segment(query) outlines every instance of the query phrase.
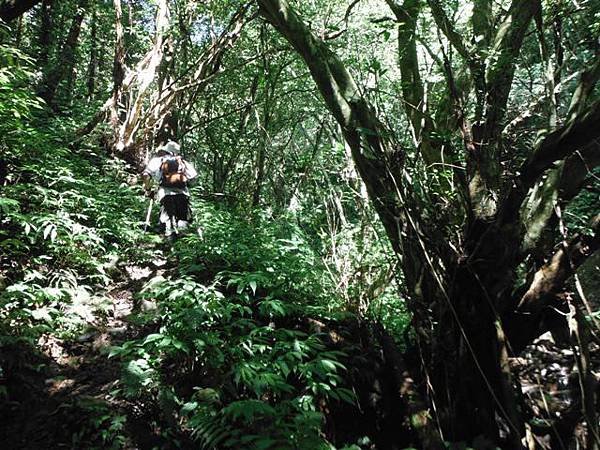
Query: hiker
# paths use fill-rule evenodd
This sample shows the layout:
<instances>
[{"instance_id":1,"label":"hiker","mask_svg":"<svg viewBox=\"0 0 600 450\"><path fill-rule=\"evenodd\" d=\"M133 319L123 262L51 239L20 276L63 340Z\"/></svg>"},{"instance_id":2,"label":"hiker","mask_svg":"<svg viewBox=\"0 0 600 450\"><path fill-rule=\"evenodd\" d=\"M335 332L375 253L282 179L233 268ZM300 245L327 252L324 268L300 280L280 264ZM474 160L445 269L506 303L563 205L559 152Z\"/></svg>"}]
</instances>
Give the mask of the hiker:
<instances>
[{"instance_id":1,"label":"hiker","mask_svg":"<svg viewBox=\"0 0 600 450\"><path fill-rule=\"evenodd\" d=\"M196 177L197 173L192 164L186 161L178 154L180 147L176 142L170 141L159 147L156 154L148 163L142 174L146 196L150 198L155 198L161 205L159 220L160 227L164 227L165 236L170 237L173 233L177 234L179 230L185 229L192 220L192 215L189 200L188 182ZM160 186L155 194L152 189L152 179Z\"/></svg>"}]
</instances>

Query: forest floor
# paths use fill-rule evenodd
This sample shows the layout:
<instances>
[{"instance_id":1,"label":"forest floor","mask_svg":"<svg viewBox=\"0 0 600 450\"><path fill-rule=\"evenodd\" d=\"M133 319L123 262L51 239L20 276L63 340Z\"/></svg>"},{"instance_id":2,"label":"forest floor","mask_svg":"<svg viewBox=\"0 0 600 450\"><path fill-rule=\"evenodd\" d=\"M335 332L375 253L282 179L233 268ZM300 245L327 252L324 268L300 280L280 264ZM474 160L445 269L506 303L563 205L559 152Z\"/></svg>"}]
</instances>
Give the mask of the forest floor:
<instances>
[{"instance_id":1,"label":"forest floor","mask_svg":"<svg viewBox=\"0 0 600 450\"><path fill-rule=\"evenodd\" d=\"M550 449L557 448L562 449L573 448L569 443L560 441L561 436L575 436L581 443L586 435L583 428L585 425L578 421L581 409L581 399L573 395L580 392L579 385L580 380L575 360L575 350L568 342L556 341L549 332L534 340L519 357L511 358L512 371L518 375L528 414L534 418L530 423L538 448ZM593 341L589 347L591 368L595 372L600 374L600 346ZM560 424L561 429L557 431L553 423Z\"/></svg>"},{"instance_id":2,"label":"forest floor","mask_svg":"<svg viewBox=\"0 0 600 450\"><path fill-rule=\"evenodd\" d=\"M118 263L116 279L89 300L99 304L89 304L88 326L82 333L67 339L61 339L50 331L44 334L38 341L37 351L27 346L4 349L4 358L12 359L2 384L12 393L11 402L0 407L0 419L3 425L0 434L0 442L8 449L89 448L84 445L92 434L110 442L110 446L93 448L195 448L184 433L169 442L161 431L155 406L139 401L128 401L119 391L123 373L122 361L108 356L111 348L157 331L141 324L139 317L152 313L156 305L137 296L149 280L161 276L168 278L176 275L177 260L166 244L148 244L147 259L133 265L126 261ZM566 344L558 343L548 334L539 338L518 358L510 358L514 371L518 374L529 413L536 418L536 434L547 437L535 437L540 448L552 448L550 423L578 407L578 399L572 399L573 385L577 380L572 349ZM595 344L590 347L593 366L600 369L600 348Z\"/></svg>"},{"instance_id":3,"label":"forest floor","mask_svg":"<svg viewBox=\"0 0 600 450\"><path fill-rule=\"evenodd\" d=\"M112 440L115 434L133 435L131 440L137 443L136 448L165 447L148 426L132 419L139 405L125 403L115 394L122 374L121 363L116 359L108 358L108 352L111 347L142 336L151 332L136 324L136 316L154 310L156 306L148 301L136 299L135 295L150 278L163 275L168 271L166 255L168 246L161 246L154 250L155 257L144 264L128 265L125 261L121 267L124 279L114 282L92 297L86 306L90 312L86 331L73 339L61 339L51 333L44 334L38 341L38 351L26 346L4 350L4 356L13 359L13 366L16 370L8 374L4 382L10 391L19 393L12 401L0 409L0 417L3 424L0 439L4 448L15 449L78 448L78 440L93 430L87 428L103 429L107 440ZM104 309L101 303L110 300L110 306ZM128 448L124 440L119 448Z\"/></svg>"}]
</instances>

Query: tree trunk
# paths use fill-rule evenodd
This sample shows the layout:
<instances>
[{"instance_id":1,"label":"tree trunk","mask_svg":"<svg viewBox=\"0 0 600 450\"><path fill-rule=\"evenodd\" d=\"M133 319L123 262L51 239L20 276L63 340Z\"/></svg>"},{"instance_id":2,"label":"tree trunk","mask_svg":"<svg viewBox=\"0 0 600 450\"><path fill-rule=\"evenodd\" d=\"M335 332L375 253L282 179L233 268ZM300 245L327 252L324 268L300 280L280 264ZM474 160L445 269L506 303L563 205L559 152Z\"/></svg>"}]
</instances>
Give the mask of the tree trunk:
<instances>
[{"instance_id":1,"label":"tree trunk","mask_svg":"<svg viewBox=\"0 0 600 450\"><path fill-rule=\"evenodd\" d=\"M119 122L118 106L121 96L125 74L125 53L124 34L122 22L122 9L120 0L113 0L115 15L115 49L113 61L113 70L112 75L113 81L112 98L109 109L110 113L110 123L116 138L116 132Z\"/></svg>"},{"instance_id":2,"label":"tree trunk","mask_svg":"<svg viewBox=\"0 0 600 450\"><path fill-rule=\"evenodd\" d=\"M130 106L126 113L124 120L119 126L114 147L119 152L123 154L124 158L135 166L141 166L142 162L142 156L138 147L134 145L134 138L141 125L142 110L144 102L147 97L149 88L155 78L163 57L164 53L165 34L167 31L169 23L169 8L167 0L160 0L157 5L156 24L156 29L153 47L145 57L146 63L143 67L143 71L138 71L137 83L135 92L131 91L131 95Z\"/></svg>"},{"instance_id":3,"label":"tree trunk","mask_svg":"<svg viewBox=\"0 0 600 450\"><path fill-rule=\"evenodd\" d=\"M52 25L52 8L54 4L52 0L44 0L40 9L40 29L38 37L39 53L38 62L42 70L45 71L47 67L50 52Z\"/></svg>"},{"instance_id":4,"label":"tree trunk","mask_svg":"<svg viewBox=\"0 0 600 450\"><path fill-rule=\"evenodd\" d=\"M439 146L432 142L431 135L434 130L434 126L431 118L427 112L427 103L425 99L425 92L419 69L416 41L416 33L417 21L422 5L422 0L408 0L401 4L396 0L387 0L388 4L394 13L398 21L398 65L400 69L401 81L401 87L405 110L411 126L415 143L428 166L442 161Z\"/></svg>"},{"instance_id":5,"label":"tree trunk","mask_svg":"<svg viewBox=\"0 0 600 450\"><path fill-rule=\"evenodd\" d=\"M469 195L471 218L475 226L480 222L490 222L497 213L501 186L500 147L501 124L505 115L507 103L516 67L516 59L519 54L525 34L533 17L542 5L537 1L513 0L510 8L494 39L489 59L495 61L487 67L485 92L484 115L482 119L474 124L472 130L472 145L467 146L467 172L469 179Z\"/></svg>"},{"instance_id":6,"label":"tree trunk","mask_svg":"<svg viewBox=\"0 0 600 450\"><path fill-rule=\"evenodd\" d=\"M73 70L75 63L75 54L78 43L81 27L89 0L79 0L76 12L72 20L68 35L62 47L62 51L54 68L49 72L40 89L39 95L53 108L56 108L55 98L59 85Z\"/></svg>"},{"instance_id":7,"label":"tree trunk","mask_svg":"<svg viewBox=\"0 0 600 450\"><path fill-rule=\"evenodd\" d=\"M96 77L98 66L98 54L97 37L98 18L96 5L94 4L91 24L90 39L90 58L88 66L86 87L87 87L88 100L90 101L94 100L96 88Z\"/></svg>"},{"instance_id":8,"label":"tree trunk","mask_svg":"<svg viewBox=\"0 0 600 450\"><path fill-rule=\"evenodd\" d=\"M413 260L405 266L405 275L412 292L418 287L427 290L425 283L421 284L424 274L421 255L423 237L419 236L418 216L407 208L408 199L403 196L402 176L403 152L388 140L389 132L379 120L370 106L361 95L354 80L341 61L324 43L311 32L285 0L259 0L260 12L290 43L303 58L329 109L340 125L345 139L350 147L353 159L395 251ZM410 416L420 418L412 424L415 431L420 437L423 448L434 449L443 448L443 444L429 414L421 408L426 408L426 402L417 401L419 394L412 378L405 377L400 395L404 402L410 406Z\"/></svg>"},{"instance_id":9,"label":"tree trunk","mask_svg":"<svg viewBox=\"0 0 600 450\"><path fill-rule=\"evenodd\" d=\"M270 139L269 134L269 128L271 120L272 110L271 99L274 93L276 80L280 71L274 75L272 74L270 64L265 52L266 29L262 26L261 31L260 47L258 52L263 54L262 62L263 84L264 87L263 92L264 100L263 98L262 119L260 113L256 107L254 107L257 127L259 137L258 141L256 162L255 181L252 199L252 207L255 208L259 207L265 172L265 167L267 147Z\"/></svg>"},{"instance_id":10,"label":"tree trunk","mask_svg":"<svg viewBox=\"0 0 600 450\"><path fill-rule=\"evenodd\" d=\"M352 153L355 164L395 251L402 261L416 336L422 349L433 399L445 440L470 442L476 448L495 447L520 448L524 429L518 390L514 389L508 358L511 349L517 352L535 337L540 324L538 309L555 297L580 261L597 248L598 238L572 240L568 251L558 252L534 277L529 288L516 289L517 269L523 260L522 247L526 224L520 212L530 190L558 160L578 173L582 163L571 159L577 150L587 149L599 135L600 101L589 105L584 101L593 90L597 60L592 64L576 93L578 107L564 125L548 134L536 145L528 159L505 184L503 177L507 174L500 165L502 148L501 132L520 50L533 17L539 12L540 1L514 0L495 33L490 28L493 1L481 0L475 2L473 27L477 42L472 46L466 45L445 14L440 1L428 0L437 24L469 66L476 91L475 124L469 124L459 95L455 95L458 118L462 115L468 185L466 193L468 218L459 249L453 257L447 257L443 246L430 238L411 202L410 188L402 183L402 151L391 144L389 132L360 93L353 79L341 61L303 22L285 0L259 0L260 12L289 42L304 60L328 108L339 124ZM415 92L405 92L405 98L420 92L410 45L410 25L418 6L417 0L403 2L397 16L408 22L406 39L399 43L404 50L403 80L413 80ZM534 316L530 323L518 318L515 309L521 299L523 307ZM576 193L583 177L577 176L570 185L559 175L560 182ZM429 434L415 427L424 448L435 448L437 443L427 445ZM414 380L402 375L412 394L416 391ZM408 114L414 129L422 125L417 116ZM415 397L400 394L403 401L415 405ZM507 433L507 440L501 439L499 421ZM429 419L423 426L429 431L435 428ZM397 2L388 0L393 9Z\"/></svg>"}]
</instances>

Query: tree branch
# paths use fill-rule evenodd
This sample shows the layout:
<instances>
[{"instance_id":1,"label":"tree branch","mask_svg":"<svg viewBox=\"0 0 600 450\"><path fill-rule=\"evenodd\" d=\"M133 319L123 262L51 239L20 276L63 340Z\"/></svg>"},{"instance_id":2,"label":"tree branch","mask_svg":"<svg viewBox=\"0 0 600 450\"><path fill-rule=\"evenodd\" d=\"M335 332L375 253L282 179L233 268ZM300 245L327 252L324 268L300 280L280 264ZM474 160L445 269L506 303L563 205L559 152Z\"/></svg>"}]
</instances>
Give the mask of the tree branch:
<instances>
[{"instance_id":1,"label":"tree branch","mask_svg":"<svg viewBox=\"0 0 600 450\"><path fill-rule=\"evenodd\" d=\"M600 78L600 51L597 51L595 61L588 70L584 71L581 75L580 81L572 97L568 114L568 120L574 120L578 114L581 114L589 97L593 90L597 82Z\"/></svg>"},{"instance_id":2,"label":"tree branch","mask_svg":"<svg viewBox=\"0 0 600 450\"><path fill-rule=\"evenodd\" d=\"M489 57L490 61L486 75L487 94L485 116L485 137L489 139L498 134L500 123L504 116L516 66L516 60L520 51L526 31L535 13L541 6L539 0L513 0L507 16L499 28L494 40L494 44Z\"/></svg>"},{"instance_id":3,"label":"tree branch","mask_svg":"<svg viewBox=\"0 0 600 450\"><path fill-rule=\"evenodd\" d=\"M342 128L343 134L351 149L354 160L367 188L394 248L399 252L401 248L400 239L400 231L398 219L402 216L399 200L393 187L400 185L403 150L393 147L388 138L389 132L376 116L371 108L362 96L353 78L337 55L305 25L297 14L285 0L259 0L260 12L290 43L303 58L328 108Z\"/></svg>"},{"instance_id":4,"label":"tree branch","mask_svg":"<svg viewBox=\"0 0 600 450\"><path fill-rule=\"evenodd\" d=\"M541 143L530 158L522 167L520 171L520 182L527 188L531 187L538 177L556 161L563 159L575 151L584 147L594 140L600 138L600 127L597 126L600 121L600 101L595 101L585 112L571 120L564 126L549 134Z\"/></svg>"},{"instance_id":5,"label":"tree branch","mask_svg":"<svg viewBox=\"0 0 600 450\"><path fill-rule=\"evenodd\" d=\"M426 0L431 10L432 14L437 26L444 34L451 44L466 61L470 61L472 57L471 53L465 44L460 34L456 32L451 21L448 18L441 4L438 0Z\"/></svg>"},{"instance_id":6,"label":"tree branch","mask_svg":"<svg viewBox=\"0 0 600 450\"><path fill-rule=\"evenodd\" d=\"M485 49L489 46L493 33L494 28L493 23L492 4L492 0L473 0L473 11L471 20L473 32L473 44L476 50L479 49Z\"/></svg>"},{"instance_id":7,"label":"tree branch","mask_svg":"<svg viewBox=\"0 0 600 450\"><path fill-rule=\"evenodd\" d=\"M396 17L398 22L398 65L400 70L402 95L406 105L405 110L410 121L415 143L418 147L426 164L430 165L442 162L439 147L431 142L430 136L434 130L434 124L427 112L427 107L422 79L420 74L416 43L416 33L417 21L421 8L421 0L408 0L401 4L396 0L385 0Z\"/></svg>"},{"instance_id":8,"label":"tree branch","mask_svg":"<svg viewBox=\"0 0 600 450\"><path fill-rule=\"evenodd\" d=\"M518 311L533 313L539 313L555 296L563 287L564 283L587 258L600 248L600 214L593 219L591 226L593 235L579 235L570 240L566 246L562 246L552 257L549 262L540 268L535 274L532 282L527 291L521 298L518 305Z\"/></svg>"},{"instance_id":9,"label":"tree branch","mask_svg":"<svg viewBox=\"0 0 600 450\"><path fill-rule=\"evenodd\" d=\"M403 150L391 144L388 130L378 119L373 110L360 93L354 80L339 57L330 50L305 24L286 0L258 0L260 12L290 43L303 58L327 106L341 127L359 173L365 183L367 190L395 251L400 254L404 245L416 247L414 240L418 239L416 224L411 228L407 226L406 213L401 196L401 186ZM419 394L412 379L408 376L402 380L401 398L415 409L410 411L414 429L426 449L442 449L443 445L438 432L427 413L425 403L418 401ZM418 265L421 255L415 248L404 248L404 258L416 260L412 263ZM419 267L416 274L407 274L407 282L413 289L424 268ZM413 241L401 238L403 234L413 236Z\"/></svg>"},{"instance_id":10,"label":"tree branch","mask_svg":"<svg viewBox=\"0 0 600 450\"><path fill-rule=\"evenodd\" d=\"M600 61L596 60L588 71L583 72L569 109L569 119L565 125L555 130L540 141L529 158L521 167L503 204L501 220L506 223L516 217L529 189L534 186L540 175L549 168L557 161L564 159L574 152L592 146L588 158L595 159L600 151L600 146L597 141L600 137L600 129L597 125L600 120L600 99L593 103L585 109L584 104L596 82L600 77Z\"/></svg>"},{"instance_id":11,"label":"tree branch","mask_svg":"<svg viewBox=\"0 0 600 450\"><path fill-rule=\"evenodd\" d=\"M550 171L545 178L544 183L535 186L521 212L522 221L525 225L526 233L524 237L521 251L520 262L528 255L533 255L536 259L547 252L547 240L543 237L550 234L555 228L558 222L555 212L555 205L564 206L579 193L592 169L600 164L600 144L594 142L583 149L572 154L558 167Z\"/></svg>"},{"instance_id":12,"label":"tree branch","mask_svg":"<svg viewBox=\"0 0 600 450\"><path fill-rule=\"evenodd\" d=\"M36 5L42 1L40 0L0 0L0 18L5 21L8 22L17 18Z\"/></svg>"}]
</instances>

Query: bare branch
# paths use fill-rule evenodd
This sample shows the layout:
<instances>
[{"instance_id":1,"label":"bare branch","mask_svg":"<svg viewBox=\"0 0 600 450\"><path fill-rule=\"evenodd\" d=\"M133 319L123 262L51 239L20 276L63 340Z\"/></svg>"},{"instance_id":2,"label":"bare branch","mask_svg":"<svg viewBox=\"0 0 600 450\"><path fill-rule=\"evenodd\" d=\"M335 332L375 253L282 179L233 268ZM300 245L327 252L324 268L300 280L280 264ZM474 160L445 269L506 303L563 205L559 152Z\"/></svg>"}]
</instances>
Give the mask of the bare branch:
<instances>
[{"instance_id":1,"label":"bare branch","mask_svg":"<svg viewBox=\"0 0 600 450\"><path fill-rule=\"evenodd\" d=\"M518 311L537 313L549 303L562 288L564 283L587 258L600 248L600 214L593 219L591 226L594 236L580 235L576 236L558 250L546 264L537 271L530 286L519 302Z\"/></svg>"}]
</instances>

